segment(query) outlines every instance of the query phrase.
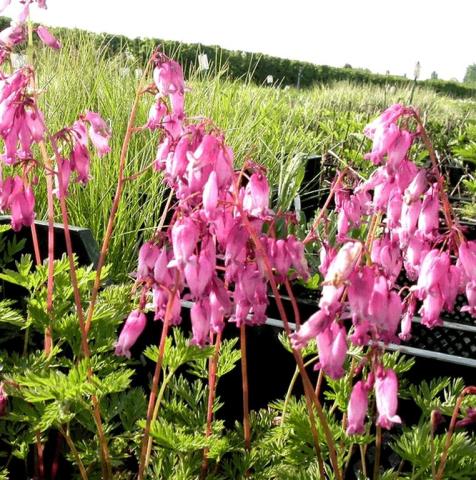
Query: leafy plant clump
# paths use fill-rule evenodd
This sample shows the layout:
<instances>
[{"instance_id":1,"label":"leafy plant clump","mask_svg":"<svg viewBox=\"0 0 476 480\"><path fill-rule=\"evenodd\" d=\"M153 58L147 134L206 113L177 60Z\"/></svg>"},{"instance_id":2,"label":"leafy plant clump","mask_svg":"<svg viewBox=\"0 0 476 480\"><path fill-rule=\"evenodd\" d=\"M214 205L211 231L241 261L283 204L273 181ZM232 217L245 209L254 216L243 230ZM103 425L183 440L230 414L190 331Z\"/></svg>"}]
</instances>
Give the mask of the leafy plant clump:
<instances>
[{"instance_id":1,"label":"leafy plant clump","mask_svg":"<svg viewBox=\"0 0 476 480\"><path fill-rule=\"evenodd\" d=\"M117 180L111 196L97 268L77 265L69 232L71 196L90 182L91 158L105 158L111 151L112 128L96 111L73 115L70 124L50 127L41 109L39 76L34 63L34 33L45 46L57 51L62 44L44 27L29 22L30 7L46 8L44 0L21 2L19 18L1 34L0 133L4 146L0 207L10 212L12 230L30 230L34 255L23 254L12 269L8 264L23 245L6 241L0 280L16 289L14 297L0 300L2 381L0 385L1 475L13 477L102 479L123 478L219 479L346 478L471 478L474 467L475 386L465 387L461 379L439 379L414 385L404 380L415 360L386 352L386 344L410 337L413 317L418 313L428 328L439 326L441 312L453 310L457 295L464 294L467 301L462 310L476 317L476 242L467 239L451 205L430 136L417 109L396 103L365 127L360 147L350 155L358 158L362 173L343 162L322 206L309 227L290 210L305 175L302 158L298 154L280 168L278 208L270 209L272 190L266 168L247 157L237 163L223 131L209 119L188 114L183 67L158 50L152 54L136 87L118 159ZM136 195L146 173L167 200L152 217L159 223L141 245L133 283L109 283L112 266L106 262L116 222L126 214L121 205L128 201L127 184L136 184ZM295 370L283 399L270 399L264 409L250 409L249 331L265 327L271 297L283 325L282 354L294 358ZM153 161L130 173L134 138L143 135L159 144ZM242 414L229 417L223 377L240 371ZM297 283L318 291L317 311L303 323L293 287ZM34 221L37 201L44 194L48 221L47 258L43 258ZM28 39L29 64L15 70L5 62L10 53ZM406 423L397 398L408 398L422 411L415 423ZM53 222L61 216L67 253L57 259ZM148 119L139 125L138 114L148 102ZM367 137L373 142L370 153L359 158ZM152 188L135 205L151 204ZM311 254L320 251L320 261L308 262ZM318 264L320 275L308 265ZM402 276L414 284L402 284Z\"/></svg>"}]
</instances>

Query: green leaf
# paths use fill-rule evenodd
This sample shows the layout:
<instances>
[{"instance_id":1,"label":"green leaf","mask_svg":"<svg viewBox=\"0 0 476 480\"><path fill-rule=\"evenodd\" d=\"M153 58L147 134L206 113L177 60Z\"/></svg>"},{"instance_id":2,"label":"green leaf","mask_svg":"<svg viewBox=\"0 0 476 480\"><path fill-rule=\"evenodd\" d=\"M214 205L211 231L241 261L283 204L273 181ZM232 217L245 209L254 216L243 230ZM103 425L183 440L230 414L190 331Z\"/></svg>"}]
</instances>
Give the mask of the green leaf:
<instances>
[{"instance_id":1,"label":"green leaf","mask_svg":"<svg viewBox=\"0 0 476 480\"><path fill-rule=\"evenodd\" d=\"M10 307L16 302L10 300L4 300L0 302L0 322L10 324L20 328L25 328L29 326L29 324L26 320L20 313Z\"/></svg>"}]
</instances>

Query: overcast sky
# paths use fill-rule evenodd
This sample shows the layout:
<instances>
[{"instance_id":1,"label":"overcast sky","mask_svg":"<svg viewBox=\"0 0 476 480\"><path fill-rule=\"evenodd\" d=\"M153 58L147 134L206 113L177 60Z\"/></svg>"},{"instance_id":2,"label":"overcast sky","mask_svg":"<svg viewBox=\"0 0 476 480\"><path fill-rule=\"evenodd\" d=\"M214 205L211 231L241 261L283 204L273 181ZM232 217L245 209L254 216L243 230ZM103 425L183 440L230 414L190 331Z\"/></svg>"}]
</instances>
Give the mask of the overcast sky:
<instances>
[{"instance_id":1,"label":"overcast sky","mask_svg":"<svg viewBox=\"0 0 476 480\"><path fill-rule=\"evenodd\" d=\"M283 57L336 66L348 64L378 72L412 76L417 61L421 62L421 78L427 78L435 70L444 79L456 78L462 81L467 65L476 62L476 0L291 0L241 0L237 1L221 0L47 0L48 8L46 12L33 8L33 18L48 25L76 27L98 32L120 33L132 37L151 37L222 46L230 49L260 52Z\"/></svg>"}]
</instances>

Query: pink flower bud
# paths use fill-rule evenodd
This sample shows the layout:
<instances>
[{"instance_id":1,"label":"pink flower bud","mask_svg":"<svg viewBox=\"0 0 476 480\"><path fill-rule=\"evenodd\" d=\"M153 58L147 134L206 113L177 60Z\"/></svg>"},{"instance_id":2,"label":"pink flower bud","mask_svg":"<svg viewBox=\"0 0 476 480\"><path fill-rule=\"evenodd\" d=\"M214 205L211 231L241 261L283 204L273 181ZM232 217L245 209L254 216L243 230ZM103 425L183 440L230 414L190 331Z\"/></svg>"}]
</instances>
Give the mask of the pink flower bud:
<instances>
[{"instance_id":1,"label":"pink flower bud","mask_svg":"<svg viewBox=\"0 0 476 480\"><path fill-rule=\"evenodd\" d=\"M398 400L397 396L398 392L398 380L395 372L391 369L387 369L378 374L375 380L375 394L378 413L377 425L389 430L394 423L401 423L401 419L396 413L398 405Z\"/></svg>"},{"instance_id":2,"label":"pink flower bud","mask_svg":"<svg viewBox=\"0 0 476 480\"><path fill-rule=\"evenodd\" d=\"M347 420L347 429L346 431L347 435L360 434L364 434L364 424L368 406L368 389L365 383L361 380L354 385L349 402Z\"/></svg>"},{"instance_id":3,"label":"pink flower bud","mask_svg":"<svg viewBox=\"0 0 476 480\"><path fill-rule=\"evenodd\" d=\"M144 329L146 324L146 317L144 313L139 310L133 310L129 315L125 323L115 347L115 354L119 356L125 356L129 359L131 356L130 348L133 346Z\"/></svg>"},{"instance_id":4,"label":"pink flower bud","mask_svg":"<svg viewBox=\"0 0 476 480\"><path fill-rule=\"evenodd\" d=\"M61 45L59 41L55 38L47 28L43 26L38 26L36 30L36 32L38 36L43 43L51 48L56 49L60 49Z\"/></svg>"},{"instance_id":5,"label":"pink flower bud","mask_svg":"<svg viewBox=\"0 0 476 480\"><path fill-rule=\"evenodd\" d=\"M476 408L469 407L467 410L466 415L463 419L456 422L456 428L463 428L465 427L476 423Z\"/></svg>"}]
</instances>

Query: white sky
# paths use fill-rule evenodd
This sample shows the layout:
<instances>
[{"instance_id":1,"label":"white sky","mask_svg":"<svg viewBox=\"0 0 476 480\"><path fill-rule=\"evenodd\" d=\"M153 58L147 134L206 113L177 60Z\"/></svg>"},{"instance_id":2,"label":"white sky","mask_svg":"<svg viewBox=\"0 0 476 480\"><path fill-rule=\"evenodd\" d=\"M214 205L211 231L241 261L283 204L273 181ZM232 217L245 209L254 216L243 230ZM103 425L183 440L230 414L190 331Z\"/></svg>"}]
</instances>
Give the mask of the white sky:
<instances>
[{"instance_id":1,"label":"white sky","mask_svg":"<svg viewBox=\"0 0 476 480\"><path fill-rule=\"evenodd\" d=\"M467 65L476 62L476 1L472 0L276 0L167 0L48 0L47 12L32 7L33 19L47 25L76 27L98 32L120 33L132 37L152 37L221 46L225 48L258 52L320 64L339 66L349 63L354 67L368 68L375 72L413 75L415 63L421 62L421 78L428 78L434 69L442 79L456 78L462 81Z\"/></svg>"}]
</instances>

